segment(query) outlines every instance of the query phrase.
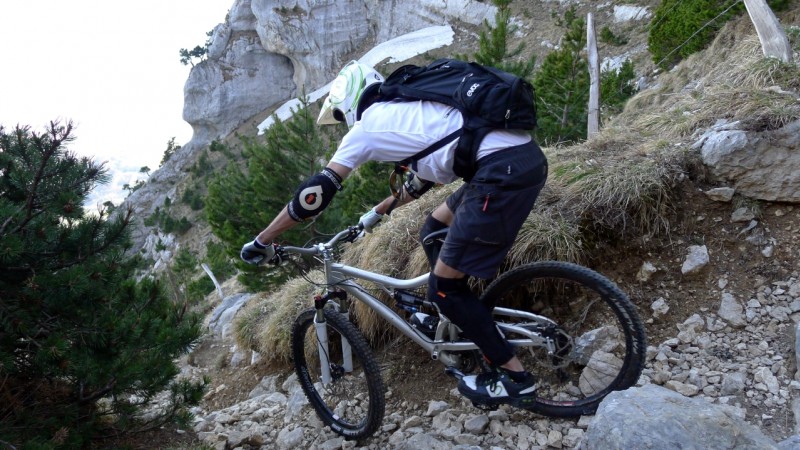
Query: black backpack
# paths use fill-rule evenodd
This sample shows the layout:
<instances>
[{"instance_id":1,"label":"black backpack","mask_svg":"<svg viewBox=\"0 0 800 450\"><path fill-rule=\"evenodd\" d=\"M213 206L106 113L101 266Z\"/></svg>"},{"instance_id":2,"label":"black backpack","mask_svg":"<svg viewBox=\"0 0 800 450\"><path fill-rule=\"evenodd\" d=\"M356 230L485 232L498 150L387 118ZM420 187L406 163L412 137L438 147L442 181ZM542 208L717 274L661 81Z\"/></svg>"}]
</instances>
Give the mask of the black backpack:
<instances>
[{"instance_id":1,"label":"black backpack","mask_svg":"<svg viewBox=\"0 0 800 450\"><path fill-rule=\"evenodd\" d=\"M475 174L475 163L477 151L483 138L493 129L514 129L533 130L536 125L535 95L531 84L519 77L492 67L451 59L440 59L426 66L405 65L394 71L383 83L370 86L363 96L364 100L358 105L357 118L372 104L376 102L399 99L436 101L458 109L464 117L464 127L451 134L411 157L396 163L400 166L408 166L425 157L447 144L461 137L455 154L454 173L468 181Z\"/></svg>"}]
</instances>

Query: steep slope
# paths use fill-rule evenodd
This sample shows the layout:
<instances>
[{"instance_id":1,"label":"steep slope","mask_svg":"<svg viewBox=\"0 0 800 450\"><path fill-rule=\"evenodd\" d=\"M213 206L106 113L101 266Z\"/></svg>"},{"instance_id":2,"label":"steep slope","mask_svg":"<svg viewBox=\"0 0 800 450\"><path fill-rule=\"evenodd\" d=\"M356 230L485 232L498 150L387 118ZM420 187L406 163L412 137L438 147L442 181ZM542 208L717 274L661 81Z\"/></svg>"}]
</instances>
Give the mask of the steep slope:
<instances>
[{"instance_id":1,"label":"steep slope","mask_svg":"<svg viewBox=\"0 0 800 450\"><path fill-rule=\"evenodd\" d=\"M710 50L690 59L670 73L643 77L641 86L648 86L599 137L581 146L547 150L554 164L550 184L529 229L526 248L519 260L557 257L566 254L607 274L632 296L649 325L650 357L642 382L662 386L688 396L725 406L778 442L797 431L796 324L800 317L800 297L797 240L800 236L800 208L790 203L755 200L736 193L737 181L717 172L717 164L703 160L707 142L723 142L730 132L743 133L749 143L776 134L800 120L797 69L762 62L752 28L746 19L730 25ZM487 419L499 423L489 430L461 432L467 437L448 437L454 423L474 420L477 414L448 393L453 384L426 354L395 351L407 348L407 342L379 332L371 337L383 339L387 381L395 414L388 420L383 434L366 445L401 447L403 442L430 438L450 444L515 447L574 445L587 429L586 422L553 421L508 410ZM232 367L230 343L210 339L193 356L187 372L215 374L215 388L198 414L203 420L195 430L209 441L241 432L242 420L216 421L213 416L244 414L238 405L259 382L290 395L292 385L280 389L287 373L274 354L263 353L267 360L249 367ZM398 273L421 271L413 242L425 205L414 213L396 216L350 254L351 261L392 261ZM301 445L338 449L334 436L320 428L310 411L285 400L268 406L269 415L256 420L273 427L260 436L266 446ZM542 51L559 38L555 27L544 23L547 8L562 8L550 2L514 6L529 51ZM628 32L639 38L614 51L640 58L642 67L649 67L640 29L634 21L614 22L628 11L608 5L591 9L617 32ZM682 267L691 246L706 247L710 260L700 271L683 273ZM566 241L549 240L562 235L543 234L541 224L554 223L591 231ZM261 293L252 300L250 308L263 311L294 297L282 291L271 297ZM386 254L386 243L399 235L408 237L398 248L406 254ZM443 52L474 45L473 35L458 32L454 47ZM449 403L444 410L429 411L431 398ZM207 239L190 231L179 242ZM797 144L787 141L785 155L796 155ZM782 169L795 163L783 156L775 162ZM786 23L798 24L797 12L784 15ZM783 184L797 192L797 179L787 178ZM250 329L272 329L264 322L252 322ZM238 349L235 365L249 352ZM593 189L593 184L616 188L603 191ZM240 337L258 349L262 344ZM240 289L228 284L226 293Z\"/></svg>"},{"instance_id":2,"label":"steep slope","mask_svg":"<svg viewBox=\"0 0 800 450\"><path fill-rule=\"evenodd\" d=\"M171 258L180 244L199 256L205 253L204 243L211 237L201 210L192 209L183 198L188 194L203 195L208 175L223 168L230 157L217 152L208 152L211 141L222 141L232 149L234 158L238 158L241 145L237 136L254 136L257 132L256 127L278 107L304 89L309 92L326 84L344 61L362 56L374 45L405 33L433 25L450 25L455 33L452 45L428 52L425 59L470 53L478 49L477 32L483 20L493 23L495 9L490 3L468 0L393 2L370 1L350 2L323 2L305 10L293 2L236 0L224 22L216 27L206 60L196 65L186 83L184 117L194 128L194 136L149 177L145 185L130 195L122 207L132 206L136 212L137 227L134 237L134 251L141 251L155 265L162 268ZM633 9L638 15L625 14L626 9L610 5L575 4L580 15L593 11L598 29L606 25L616 33L628 37L628 44L621 46L601 44L600 55L611 63L625 57L633 59L645 85L652 68L644 45L646 24L656 0L648 0ZM512 6L517 31L510 45L525 43L525 54L536 53L540 58L557 46L564 30L555 24L569 5L558 2L525 3L516 1ZM143 224L158 210L177 220L184 219L193 227L183 234L164 232L164 227ZM205 164L204 175L197 176L198 162ZM370 11L366 25L362 19L364 10Z\"/></svg>"}]
</instances>

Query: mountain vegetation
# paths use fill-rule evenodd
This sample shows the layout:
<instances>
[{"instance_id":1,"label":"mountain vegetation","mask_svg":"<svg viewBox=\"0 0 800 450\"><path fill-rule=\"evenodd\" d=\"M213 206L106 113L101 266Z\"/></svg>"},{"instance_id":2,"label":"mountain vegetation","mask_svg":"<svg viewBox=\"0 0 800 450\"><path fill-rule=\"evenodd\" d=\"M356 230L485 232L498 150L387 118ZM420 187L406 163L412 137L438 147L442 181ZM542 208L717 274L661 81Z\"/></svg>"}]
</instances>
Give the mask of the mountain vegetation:
<instances>
[{"instance_id":1,"label":"mountain vegetation","mask_svg":"<svg viewBox=\"0 0 800 450\"><path fill-rule=\"evenodd\" d=\"M167 297L160 282L147 278L135 282L135 273L141 259L127 256L131 211L109 221L107 209L91 215L82 206L91 190L108 179L106 169L88 158L77 156L65 148L73 139L73 124L53 122L41 133L24 126L7 131L0 126L0 447L25 442L21 448L87 448L96 439L160 426L168 422L188 419L186 407L198 403L204 390L204 383L175 382L177 357L187 352L200 337L200 316L189 311L186 303L175 303ZM166 390L171 399L168 409L144 419L140 414L158 394Z\"/></svg>"},{"instance_id":2,"label":"mountain vegetation","mask_svg":"<svg viewBox=\"0 0 800 450\"><path fill-rule=\"evenodd\" d=\"M262 136L236 136L211 144L189 169L182 186L143 221L161 237L187 235L207 222L212 234L176 251L164 271L149 277L142 269L158 264L128 253L132 214L129 209L109 218L113 204L92 215L81 206L93 188L108 179L104 167L65 149L74 140L72 124L53 123L41 133L26 127L0 131L0 447L26 442L25 448L86 448L101 437L155 428L167 422L187 419L186 407L199 402L205 384L174 380L178 372L174 361L198 342L205 297L215 287L199 267L204 261L220 280L237 277L250 292L259 292L237 321L235 335L241 347L260 351L270 363L286 363L289 324L300 305L285 299L309 296L316 287L282 268L247 266L238 261L238 251L284 207L299 182L322 168L347 128L319 128L315 123L318 106L304 101L290 120L278 121ZM681 194L678 183L689 173L703 181L685 139L719 117L775 125L800 118L796 103L764 104L762 94L775 86L797 91L798 69L760 58L753 42L732 37L725 43L712 40L724 21L743 11L737 3L662 1L650 23L648 43L653 62L666 70L711 44L717 53L730 53L739 65L725 72L683 65L661 79L665 87L636 95L636 68L631 60L602 74L603 132L586 142L586 99L589 81L585 51L585 22L570 8L557 20L564 34L558 46L538 61L521 45L509 45L516 28L511 19L511 0L493 0L498 9L495 25L484 23L473 59L527 77L536 88L540 125L535 137L546 147L552 173L535 211L528 218L506 263L510 266L533 259L557 259L592 264L629 240L646 241L669 231ZM414 276L428 269L415 240L425 212L443 200L457 185L436 187L421 200L395 212L390 220L343 255L348 263L399 276ZM355 220L384 196L389 167L370 162L351 176L331 207L317 219L284 235L285 241L298 245L322 238ZM391 336L368 311L356 310L356 321L374 343ZM171 400L167 409L146 418L140 413L165 391ZM184 65L207 56L207 46L180 50ZM611 45L625 45L624 33L603 30L601 39ZM705 78L705 87L689 94L679 89L688 79ZM169 140L162 164L172 158L182 147ZM796 28L790 34L796 52L800 36ZM319 277L303 261L304 277ZM791 0L773 0L775 9L790 4ZM155 250L168 251L159 241ZM131 193L142 185L127 186Z\"/></svg>"}]
</instances>

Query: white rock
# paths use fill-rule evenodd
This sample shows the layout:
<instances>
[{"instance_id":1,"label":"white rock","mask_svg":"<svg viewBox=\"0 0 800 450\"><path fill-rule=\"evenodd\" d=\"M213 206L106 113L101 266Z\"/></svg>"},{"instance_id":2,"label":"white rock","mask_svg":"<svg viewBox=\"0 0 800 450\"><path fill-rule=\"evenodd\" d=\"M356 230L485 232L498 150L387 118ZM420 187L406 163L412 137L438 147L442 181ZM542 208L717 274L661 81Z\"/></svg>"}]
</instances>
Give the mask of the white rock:
<instances>
[{"instance_id":1,"label":"white rock","mask_svg":"<svg viewBox=\"0 0 800 450\"><path fill-rule=\"evenodd\" d=\"M653 312L654 317L658 318L664 316L670 309L666 301L663 297L660 297L650 305Z\"/></svg>"},{"instance_id":2,"label":"white rock","mask_svg":"<svg viewBox=\"0 0 800 450\"><path fill-rule=\"evenodd\" d=\"M681 270L684 275L689 275L699 273L709 262L709 255L706 245L700 246L691 246L689 247L687 256L682 266Z\"/></svg>"},{"instance_id":3,"label":"white rock","mask_svg":"<svg viewBox=\"0 0 800 450\"><path fill-rule=\"evenodd\" d=\"M746 323L743 306L731 293L722 293L722 299L718 313L720 317L734 327L744 327Z\"/></svg>"},{"instance_id":4,"label":"white rock","mask_svg":"<svg viewBox=\"0 0 800 450\"><path fill-rule=\"evenodd\" d=\"M707 197L712 200L722 202L730 202L735 192L735 188L725 187L718 188L714 188L704 192Z\"/></svg>"},{"instance_id":5,"label":"white rock","mask_svg":"<svg viewBox=\"0 0 800 450\"><path fill-rule=\"evenodd\" d=\"M659 270L651 263L649 262L644 262L640 268L637 274L637 280L644 282L648 281L654 273L655 273Z\"/></svg>"}]
</instances>

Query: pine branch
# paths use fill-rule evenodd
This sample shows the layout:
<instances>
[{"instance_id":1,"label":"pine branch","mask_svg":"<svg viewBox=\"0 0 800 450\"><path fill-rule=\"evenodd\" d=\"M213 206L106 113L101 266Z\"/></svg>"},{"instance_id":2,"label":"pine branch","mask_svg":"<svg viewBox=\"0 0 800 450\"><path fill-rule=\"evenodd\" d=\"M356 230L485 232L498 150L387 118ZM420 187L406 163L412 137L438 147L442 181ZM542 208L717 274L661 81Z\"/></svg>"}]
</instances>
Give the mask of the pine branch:
<instances>
[{"instance_id":1,"label":"pine branch","mask_svg":"<svg viewBox=\"0 0 800 450\"><path fill-rule=\"evenodd\" d=\"M37 151L41 153L41 159L38 164L35 174L31 182L25 204L22 210L25 211L25 216L13 232L19 232L40 213L34 212L36 208L41 202L37 194L40 185L46 177L45 171L51 158L56 154L63 143L70 140L70 134L73 128L72 121L68 122L65 129L60 131L58 128L58 122L50 121L50 128L47 132L50 136L47 144L45 144L45 138L34 133L31 133L31 138ZM27 147L25 136L28 128L16 128L17 146L21 149ZM28 153L23 151L21 157L27 162Z\"/></svg>"},{"instance_id":2,"label":"pine branch","mask_svg":"<svg viewBox=\"0 0 800 450\"><path fill-rule=\"evenodd\" d=\"M83 404L90 403L95 401L101 398L111 391L116 385L117 381L116 377L112 376L108 383L102 388L96 391L90 395L85 397L84 394L84 383L80 382L78 401Z\"/></svg>"},{"instance_id":3,"label":"pine branch","mask_svg":"<svg viewBox=\"0 0 800 450\"><path fill-rule=\"evenodd\" d=\"M77 258L66 263L52 266L53 271L65 269L85 262L94 255L106 252L108 250L123 236L133 214L133 209L132 205L127 208L126 214L121 220L121 225L116 227L116 231L112 235L106 236L105 241L100 247L91 247L92 251L83 256ZM52 256L58 255L58 252L45 252L43 255ZM102 231L104 222L98 222L98 231Z\"/></svg>"}]
</instances>

